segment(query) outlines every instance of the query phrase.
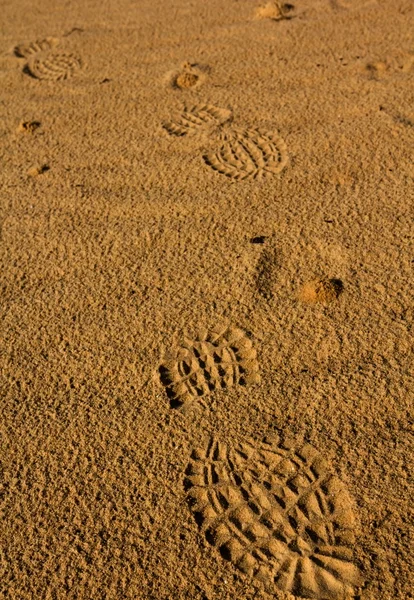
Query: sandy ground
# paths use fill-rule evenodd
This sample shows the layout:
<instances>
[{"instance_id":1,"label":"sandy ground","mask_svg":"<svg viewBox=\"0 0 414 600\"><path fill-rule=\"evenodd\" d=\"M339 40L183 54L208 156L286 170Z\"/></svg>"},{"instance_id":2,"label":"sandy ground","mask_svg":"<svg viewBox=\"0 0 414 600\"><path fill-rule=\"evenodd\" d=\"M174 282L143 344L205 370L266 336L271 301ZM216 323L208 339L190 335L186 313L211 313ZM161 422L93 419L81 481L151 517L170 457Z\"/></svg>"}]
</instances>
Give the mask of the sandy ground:
<instances>
[{"instance_id":1,"label":"sandy ground","mask_svg":"<svg viewBox=\"0 0 414 600\"><path fill-rule=\"evenodd\" d=\"M412 595L412 429L413 358L412 349L413 294L414 6L411 0L292 0L292 4L261 3L254 0L98 0L60 2L19 0L2 2L1 73L1 394L0 597L13 600L108 599L176 600L291 599L295 597L406 600Z\"/></svg>"}]
</instances>

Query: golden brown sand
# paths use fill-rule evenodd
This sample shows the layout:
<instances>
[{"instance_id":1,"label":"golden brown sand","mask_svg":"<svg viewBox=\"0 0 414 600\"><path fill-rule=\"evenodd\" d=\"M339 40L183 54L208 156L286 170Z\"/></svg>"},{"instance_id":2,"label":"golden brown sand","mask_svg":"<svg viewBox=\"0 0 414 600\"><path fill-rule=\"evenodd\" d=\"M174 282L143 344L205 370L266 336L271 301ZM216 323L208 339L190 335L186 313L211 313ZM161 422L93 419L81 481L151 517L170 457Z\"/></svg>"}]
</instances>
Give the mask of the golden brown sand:
<instances>
[{"instance_id":1,"label":"golden brown sand","mask_svg":"<svg viewBox=\"0 0 414 600\"><path fill-rule=\"evenodd\" d=\"M343 291L343 284L341 280L335 279L324 278L320 279L317 279L313 281L305 283L301 288L298 295L299 299L303 302L312 304L317 303L327 304L336 301Z\"/></svg>"},{"instance_id":2,"label":"golden brown sand","mask_svg":"<svg viewBox=\"0 0 414 600\"><path fill-rule=\"evenodd\" d=\"M412 597L412 490L413 294L414 6L412 0L294 0L290 3L249 0L30 1L3 3L1 54L1 183L1 262L0 597L9 600L234 600L312 598L404 600ZM329 288L328 281L341 281L341 294Z\"/></svg>"}]
</instances>

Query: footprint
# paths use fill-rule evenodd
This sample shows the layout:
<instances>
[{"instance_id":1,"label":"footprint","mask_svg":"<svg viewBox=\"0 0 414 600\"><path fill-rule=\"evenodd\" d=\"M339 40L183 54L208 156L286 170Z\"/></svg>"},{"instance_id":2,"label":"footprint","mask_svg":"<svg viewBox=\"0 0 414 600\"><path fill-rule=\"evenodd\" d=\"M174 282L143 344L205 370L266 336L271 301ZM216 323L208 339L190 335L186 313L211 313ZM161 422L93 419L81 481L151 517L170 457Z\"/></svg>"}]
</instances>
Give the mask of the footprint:
<instances>
[{"instance_id":1,"label":"footprint","mask_svg":"<svg viewBox=\"0 0 414 600\"><path fill-rule=\"evenodd\" d=\"M382 60L375 60L366 64L365 66L365 70L368 75L369 79L377 81L384 79L387 77L409 73L412 69L414 65L414 53L397 50L392 54L391 54Z\"/></svg>"},{"instance_id":2,"label":"footprint","mask_svg":"<svg viewBox=\"0 0 414 600\"><path fill-rule=\"evenodd\" d=\"M185 61L180 70L171 72L167 76L169 85L174 88L181 90L193 89L198 87L203 84L207 77L208 67L190 63Z\"/></svg>"},{"instance_id":3,"label":"footprint","mask_svg":"<svg viewBox=\"0 0 414 600\"><path fill-rule=\"evenodd\" d=\"M48 171L50 170L50 166L46 164L39 164L28 169L27 174L32 177L36 177L43 174Z\"/></svg>"},{"instance_id":4,"label":"footprint","mask_svg":"<svg viewBox=\"0 0 414 600\"><path fill-rule=\"evenodd\" d=\"M380 106L380 111L382 111L390 117L392 118L395 123L408 127L414 127L414 111L412 111L405 113L399 111L392 108L387 108L383 106Z\"/></svg>"},{"instance_id":5,"label":"footprint","mask_svg":"<svg viewBox=\"0 0 414 600\"><path fill-rule=\"evenodd\" d=\"M251 341L241 329L234 327L216 328L209 330L202 330L193 338L185 335L180 344L174 346L164 357L159 369L161 382L165 387L172 407L177 407L209 394L217 389L225 389L237 384L243 385L260 382L259 367L256 358L256 353Z\"/></svg>"},{"instance_id":6,"label":"footprint","mask_svg":"<svg viewBox=\"0 0 414 600\"><path fill-rule=\"evenodd\" d=\"M281 172L287 163L288 159L286 144L277 134L263 131L253 128L247 129L235 128L229 129L219 136L221 147L218 151L209 152L203 155L204 162L213 169L235 180L252 179L257 179ZM201 132L212 128L216 128L232 119L232 111L207 104L200 104L184 110L176 119L164 122L163 127L169 134L180 137Z\"/></svg>"},{"instance_id":7,"label":"footprint","mask_svg":"<svg viewBox=\"0 0 414 600\"><path fill-rule=\"evenodd\" d=\"M303 302L309 304L329 304L337 300L342 293L344 288L343 282L339 279L322 278L305 283L299 291L298 298Z\"/></svg>"},{"instance_id":8,"label":"footprint","mask_svg":"<svg viewBox=\"0 0 414 600\"><path fill-rule=\"evenodd\" d=\"M354 587L363 584L359 570L353 563L354 527L355 520L350 498L344 486L336 476L331 473L327 463L309 443L302 446L267 439L258 444L242 443L234 446L223 444L212 437L205 448L193 451L184 483L192 510L207 540L218 549L222 557L230 561L247 575L260 581L271 594L276 588L304 598L331 599L343 599L352 593Z\"/></svg>"},{"instance_id":9,"label":"footprint","mask_svg":"<svg viewBox=\"0 0 414 600\"><path fill-rule=\"evenodd\" d=\"M81 59L73 54L61 53L40 53L42 54L30 57L25 70L28 74L37 79L51 81L59 81L68 79L74 76L83 66Z\"/></svg>"},{"instance_id":10,"label":"footprint","mask_svg":"<svg viewBox=\"0 0 414 600\"><path fill-rule=\"evenodd\" d=\"M280 269L280 254L277 248L271 245L267 247L265 247L258 261L255 273L255 285L258 292L261 296L267 300L271 300L274 295Z\"/></svg>"},{"instance_id":11,"label":"footprint","mask_svg":"<svg viewBox=\"0 0 414 600\"><path fill-rule=\"evenodd\" d=\"M214 170L236 180L253 179L259 179L266 176L280 173L287 163L288 158L285 142L276 134L261 131L257 129L246 129L236 128L224 134L222 145L219 151L208 153L203 157L206 163Z\"/></svg>"},{"instance_id":12,"label":"footprint","mask_svg":"<svg viewBox=\"0 0 414 600\"><path fill-rule=\"evenodd\" d=\"M256 11L256 16L259 18L265 18L277 21L284 20L288 20L293 18L292 12L295 7L289 3L281 2L278 0L273 0L259 7Z\"/></svg>"},{"instance_id":13,"label":"footprint","mask_svg":"<svg viewBox=\"0 0 414 600\"><path fill-rule=\"evenodd\" d=\"M185 108L183 112L174 120L164 122L163 126L169 134L181 137L186 135L193 134L201 130L206 129L212 126L218 126L231 119L232 113L230 110L207 104L200 104L189 108Z\"/></svg>"},{"instance_id":14,"label":"footprint","mask_svg":"<svg viewBox=\"0 0 414 600\"><path fill-rule=\"evenodd\" d=\"M40 52L50 50L54 48L59 42L58 38L48 37L41 40L38 40L24 44L19 45L14 48L14 53L17 57L24 58L28 58L33 55Z\"/></svg>"},{"instance_id":15,"label":"footprint","mask_svg":"<svg viewBox=\"0 0 414 600\"><path fill-rule=\"evenodd\" d=\"M377 81L383 78L391 69L390 64L386 61L374 61L376 62L371 62L366 65L366 69L369 79L375 80Z\"/></svg>"},{"instance_id":16,"label":"footprint","mask_svg":"<svg viewBox=\"0 0 414 600\"><path fill-rule=\"evenodd\" d=\"M17 131L19 133L34 133L37 129L41 127L41 123L39 121L31 120L29 121L21 121L18 126Z\"/></svg>"}]
</instances>

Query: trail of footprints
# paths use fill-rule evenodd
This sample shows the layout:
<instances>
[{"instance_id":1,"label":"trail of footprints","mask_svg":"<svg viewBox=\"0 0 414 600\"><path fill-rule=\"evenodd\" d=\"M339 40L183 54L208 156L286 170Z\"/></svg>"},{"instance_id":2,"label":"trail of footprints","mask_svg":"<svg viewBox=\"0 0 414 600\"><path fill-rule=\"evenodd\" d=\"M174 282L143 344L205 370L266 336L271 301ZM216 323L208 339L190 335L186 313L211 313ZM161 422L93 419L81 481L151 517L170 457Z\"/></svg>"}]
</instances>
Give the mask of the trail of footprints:
<instances>
[{"instance_id":1,"label":"trail of footprints","mask_svg":"<svg viewBox=\"0 0 414 600\"><path fill-rule=\"evenodd\" d=\"M300 446L267 438L259 443L247 442L230 445L211 438L205 447L193 451L184 482L191 508L207 540L227 559L247 575L255 578L271 591L275 588L303 597L325 600L346 598L361 581L360 572L353 563L354 517L351 501L345 488L315 449L307 444ZM242 329L231 326L217 327L210 330L203 329L193 336L185 334L164 356L159 367L159 375L172 407L184 406L216 391L260 382L259 365L252 341ZM162 124L170 136L183 137L207 132L217 139L217 149L203 155L204 163L218 173L234 180L257 179L281 173L288 161L286 145L278 134L255 128L228 127L233 115L230 110L209 104L198 104L185 108L178 116ZM60 81L73 77L83 66L82 60L74 54L54 51L60 40L49 37L15 47L15 55L27 61L24 71L39 80ZM182 89L195 87L203 76L190 65L173 78L173 85Z\"/></svg>"},{"instance_id":2,"label":"trail of footprints","mask_svg":"<svg viewBox=\"0 0 414 600\"><path fill-rule=\"evenodd\" d=\"M206 538L223 556L247 575L260 581L270 593L276 588L305 598L330 599L343 599L351 594L355 586L361 584L361 574L353 562L354 527L355 521L350 498L343 484L330 470L326 462L310 444L296 446L292 443L280 443L271 439L258 443L242 443L231 446L212 438L205 447L193 451L186 473L185 486L192 511Z\"/></svg>"},{"instance_id":3,"label":"trail of footprints","mask_svg":"<svg viewBox=\"0 0 414 600\"><path fill-rule=\"evenodd\" d=\"M238 384L243 385L260 382L259 368L256 356L256 352L251 341L242 330L236 327L217 328L210 330L203 329L194 337L185 335L179 344L175 345L164 357L159 369L161 381L165 387L172 406L177 407L209 394L217 389L226 389Z\"/></svg>"},{"instance_id":4,"label":"trail of footprints","mask_svg":"<svg viewBox=\"0 0 414 600\"><path fill-rule=\"evenodd\" d=\"M208 542L246 575L257 580L271 593L277 588L304 598L324 600L338 600L351 597L356 586L363 584L361 574L353 561L353 547L355 543L355 519L351 499L345 487L318 452L309 444L296 445L293 441L281 441L273 436L258 443L253 441L225 444L214 438L209 439L205 447L193 450L185 475L184 485L192 512ZM238 384L260 383L260 376L256 352L250 339L240 328L230 326L201 331L195 336L184 336L164 357L159 368L160 377L173 406L180 406L220 389L226 389Z\"/></svg>"},{"instance_id":5,"label":"trail of footprints","mask_svg":"<svg viewBox=\"0 0 414 600\"><path fill-rule=\"evenodd\" d=\"M219 135L220 148L216 151L209 152L203 155L204 162L215 171L235 180L259 179L280 173L286 165L288 160L286 144L278 134L253 128L247 129L236 127L227 129ZM202 104L187 108L174 119L163 123L164 129L171 135L181 137L211 129L213 133L232 118L232 111L211 105Z\"/></svg>"},{"instance_id":6,"label":"trail of footprints","mask_svg":"<svg viewBox=\"0 0 414 600\"><path fill-rule=\"evenodd\" d=\"M71 53L57 52L54 49L60 41L55 38L49 37L44 39L17 46L14 51L15 55L20 58L25 58L27 61L23 71L32 77L39 80L50 81L59 81L72 78L83 66L81 58Z\"/></svg>"}]
</instances>

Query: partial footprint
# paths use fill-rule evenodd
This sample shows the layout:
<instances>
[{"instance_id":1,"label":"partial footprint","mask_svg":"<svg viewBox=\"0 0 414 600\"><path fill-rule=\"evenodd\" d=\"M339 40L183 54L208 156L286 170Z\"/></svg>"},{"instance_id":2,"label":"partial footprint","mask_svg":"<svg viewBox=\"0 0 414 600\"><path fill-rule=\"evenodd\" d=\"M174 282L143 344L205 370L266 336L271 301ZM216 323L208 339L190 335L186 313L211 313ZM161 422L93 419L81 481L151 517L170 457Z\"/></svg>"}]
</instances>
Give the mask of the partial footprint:
<instances>
[{"instance_id":1,"label":"partial footprint","mask_svg":"<svg viewBox=\"0 0 414 600\"><path fill-rule=\"evenodd\" d=\"M203 84L206 79L209 68L203 65L193 64L186 62L182 65L181 69L168 73L167 78L169 85L174 88L181 90L193 89L198 87Z\"/></svg>"},{"instance_id":2,"label":"partial footprint","mask_svg":"<svg viewBox=\"0 0 414 600\"><path fill-rule=\"evenodd\" d=\"M268 439L258 444L244 443L233 446L224 444L212 438L204 448L193 451L185 482L192 510L208 541L219 550L223 558L229 560L247 575L260 581L271 594L275 587L301 597L328 600L349 598L355 587L362 584L360 572L353 562L353 546L355 542L354 524L355 520L349 495L340 480L330 472L328 465L313 447L308 444L297 446Z\"/></svg>"},{"instance_id":3,"label":"partial footprint","mask_svg":"<svg viewBox=\"0 0 414 600\"><path fill-rule=\"evenodd\" d=\"M186 336L165 355L159 370L161 381L165 387L172 407L177 407L211 393L217 389L229 388L237 384L243 385L260 382L259 367L256 358L256 353L251 341L241 329L235 327L221 328L217 327L212 330L202 330L194 338Z\"/></svg>"},{"instance_id":4,"label":"partial footprint","mask_svg":"<svg viewBox=\"0 0 414 600\"><path fill-rule=\"evenodd\" d=\"M276 134L261 131L257 129L246 129L236 128L225 133L221 149L217 152L207 153L203 158L208 166L234 180L259 179L266 176L280 173L287 163L288 158L285 142Z\"/></svg>"},{"instance_id":5,"label":"partial footprint","mask_svg":"<svg viewBox=\"0 0 414 600\"><path fill-rule=\"evenodd\" d=\"M368 75L369 79L377 81L384 78L391 69L390 64L386 61L374 61L376 62L371 62L366 65L366 71Z\"/></svg>"},{"instance_id":6,"label":"partial footprint","mask_svg":"<svg viewBox=\"0 0 414 600\"><path fill-rule=\"evenodd\" d=\"M264 18L273 20L277 21L293 19L294 15L292 13L295 7L292 4L279 1L280 0L273 0L261 6L256 10L256 16L259 18Z\"/></svg>"},{"instance_id":7,"label":"partial footprint","mask_svg":"<svg viewBox=\"0 0 414 600\"><path fill-rule=\"evenodd\" d=\"M387 77L397 75L409 73L412 69L414 65L414 53L401 51L396 50L393 54L391 54L382 60L377 60L367 63L365 67L366 72L371 80L379 81Z\"/></svg>"},{"instance_id":8,"label":"partial footprint","mask_svg":"<svg viewBox=\"0 0 414 600\"><path fill-rule=\"evenodd\" d=\"M83 66L81 59L73 54L61 53L43 53L39 55L35 55L29 59L26 70L31 76L39 80L54 81L59 81L72 78Z\"/></svg>"},{"instance_id":9,"label":"partial footprint","mask_svg":"<svg viewBox=\"0 0 414 600\"><path fill-rule=\"evenodd\" d=\"M271 300L274 296L280 270L281 266L280 261L280 254L278 248L271 244L264 248L256 267L254 280L256 289L261 296L267 300Z\"/></svg>"},{"instance_id":10,"label":"partial footprint","mask_svg":"<svg viewBox=\"0 0 414 600\"><path fill-rule=\"evenodd\" d=\"M305 283L299 291L298 298L303 302L309 304L330 304L338 299L342 293L344 288L343 282L339 279L322 278Z\"/></svg>"},{"instance_id":11,"label":"partial footprint","mask_svg":"<svg viewBox=\"0 0 414 600\"><path fill-rule=\"evenodd\" d=\"M201 104L189 108L185 108L183 112L173 120L164 122L163 126L169 134L177 136L183 136L196 133L201 130L206 129L212 126L218 126L229 120L233 116L230 110L207 104Z\"/></svg>"},{"instance_id":12,"label":"partial footprint","mask_svg":"<svg viewBox=\"0 0 414 600\"><path fill-rule=\"evenodd\" d=\"M50 170L50 169L49 165L45 164L39 164L28 169L27 174L32 177L36 177L43 174L48 171Z\"/></svg>"},{"instance_id":13,"label":"partial footprint","mask_svg":"<svg viewBox=\"0 0 414 600\"><path fill-rule=\"evenodd\" d=\"M31 120L29 121L21 121L18 126L17 131L19 133L34 133L40 126L41 128L41 124L39 121Z\"/></svg>"},{"instance_id":14,"label":"partial footprint","mask_svg":"<svg viewBox=\"0 0 414 600\"><path fill-rule=\"evenodd\" d=\"M15 47L14 52L17 57L24 58L28 58L37 53L44 51L48 51L54 48L59 42L58 38L48 37L41 40L37 40L26 44L22 44Z\"/></svg>"}]
</instances>

